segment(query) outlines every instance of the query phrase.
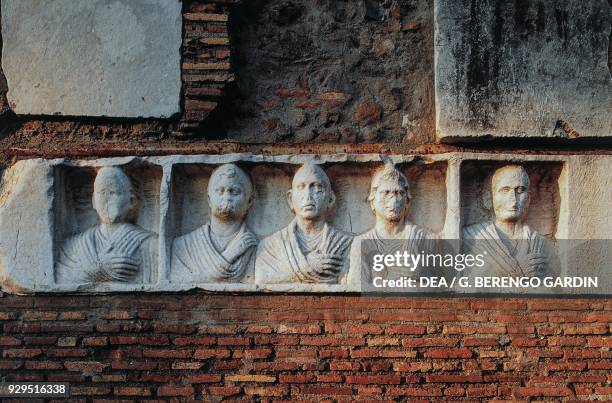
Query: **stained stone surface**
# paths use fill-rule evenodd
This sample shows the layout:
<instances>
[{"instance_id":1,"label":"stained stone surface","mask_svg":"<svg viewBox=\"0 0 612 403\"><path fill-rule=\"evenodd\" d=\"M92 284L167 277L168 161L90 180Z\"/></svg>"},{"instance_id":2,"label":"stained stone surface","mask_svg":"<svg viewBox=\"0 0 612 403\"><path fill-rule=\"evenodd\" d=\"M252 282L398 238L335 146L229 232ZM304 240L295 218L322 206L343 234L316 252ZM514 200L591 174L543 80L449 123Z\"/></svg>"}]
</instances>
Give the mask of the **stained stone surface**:
<instances>
[{"instance_id":1,"label":"stained stone surface","mask_svg":"<svg viewBox=\"0 0 612 403\"><path fill-rule=\"evenodd\" d=\"M609 38L612 22L612 7L608 0L570 0L554 2L543 0L441 0L436 2L435 11L436 30L435 41L437 126L439 138L449 140L490 135L496 137L595 137L612 135L612 81L609 66Z\"/></svg>"},{"instance_id":2,"label":"stained stone surface","mask_svg":"<svg viewBox=\"0 0 612 403\"><path fill-rule=\"evenodd\" d=\"M180 52L182 25L180 0L85 0L81 1L63 0L6 0L1 3L2 25L2 67L8 83L8 99L12 109L18 114L49 115L129 117L168 117L180 111Z\"/></svg>"},{"instance_id":3,"label":"stained stone surface","mask_svg":"<svg viewBox=\"0 0 612 403\"><path fill-rule=\"evenodd\" d=\"M214 291L281 292L342 292L361 291L359 284L308 284L296 283L272 284L251 279L241 282L204 282L188 275L172 276L172 247L175 240L211 221L210 207L206 190L213 170L221 164L234 163L250 177L254 186L254 200L245 222L259 240L287 226L293 218L287 202L287 192L294 174L303 163L311 161L318 163L330 179L337 201L334 211L329 212L326 222L338 229L356 235L369 231L376 222L367 198L372 174L384 164L378 154L286 155L227 154L153 157L128 157L78 161L61 159L49 160L36 159L19 161L3 172L0 184L0 283L3 290L14 293L49 292L182 291L196 288ZM396 155L390 157L409 180L413 201L408 219L438 238L459 239L462 227L491 220L493 212L487 201L487 184L494 169L512 162L524 166L530 178L531 201L525 222L555 247L567 239L612 239L608 222L612 187L612 156L523 155L476 153L449 153L422 156ZM101 224L91 201L96 171L105 166L119 166L129 177L139 200L139 209L128 219L135 225L157 235L158 268L150 266L151 278L147 282L129 283L108 281L89 284L55 281L55 271L60 247L66 239ZM587 243L562 255L562 275L598 275L604 283L602 287L609 292L612 287L605 275L609 270L609 243Z\"/></svg>"}]
</instances>

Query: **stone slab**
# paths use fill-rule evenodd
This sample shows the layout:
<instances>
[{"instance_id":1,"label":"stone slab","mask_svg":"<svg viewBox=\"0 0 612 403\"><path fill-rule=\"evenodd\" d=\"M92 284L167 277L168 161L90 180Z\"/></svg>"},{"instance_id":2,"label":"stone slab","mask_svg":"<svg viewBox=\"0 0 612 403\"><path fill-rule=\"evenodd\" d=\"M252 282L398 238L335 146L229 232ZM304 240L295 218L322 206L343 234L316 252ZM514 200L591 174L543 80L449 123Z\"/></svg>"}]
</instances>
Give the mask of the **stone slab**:
<instances>
[{"instance_id":1,"label":"stone slab","mask_svg":"<svg viewBox=\"0 0 612 403\"><path fill-rule=\"evenodd\" d=\"M8 98L10 106L16 114L41 115L132 117L150 117L167 118L180 111L180 53L182 29L181 2L177 0L6 0L1 3L2 25L2 67L8 83Z\"/></svg>"},{"instance_id":2,"label":"stone slab","mask_svg":"<svg viewBox=\"0 0 612 403\"><path fill-rule=\"evenodd\" d=\"M361 234L374 225L370 208L366 201L368 187L375 169L381 166L381 156L377 154L291 155L243 154L108 158L95 160L37 159L20 161L3 172L0 184L0 285L4 291L15 293L46 292L80 292L84 293L182 291L197 289L220 292L360 292L359 284L346 283L332 284L204 283L188 279L177 281L171 275L172 241L208 221L209 208L204 197L212 168L225 163L237 163L248 171L254 184L257 201L246 222L260 239L286 226L291 219L291 213L279 211L286 202L285 190L290 186L290 175L303 163L314 160L319 163L330 177L338 202L335 212L328 220L338 229ZM492 207L482 203L489 179L488 172L508 163L519 163L526 167L530 177L532 201L526 223L553 242L564 240L612 239L607 218L611 199L612 155L530 155L475 153L447 153L428 155L396 155L388 156L406 173L411 185L415 210L409 218L443 239L458 239L464 227L490 219ZM97 224L91 196L96 169L119 166L131 179L140 196L141 206L132 222L144 230L158 235L152 246L158 259L150 281L137 284L108 282L88 284L58 282L57 275L58 253L65 240ZM581 254L566 255L562 275L597 275L609 283L604 276L609 265L609 251L604 244L590 244L589 261L580 261ZM267 174L275 171L287 173L288 179L275 180Z\"/></svg>"},{"instance_id":3,"label":"stone slab","mask_svg":"<svg viewBox=\"0 0 612 403\"><path fill-rule=\"evenodd\" d=\"M571 0L556 2L544 0L515 0L507 1L485 0L438 0L435 5L435 23L436 107L438 138L444 141L464 141L485 136L502 137L600 137L612 135L612 81L609 66L609 38L612 22L612 9L608 0Z\"/></svg>"}]
</instances>

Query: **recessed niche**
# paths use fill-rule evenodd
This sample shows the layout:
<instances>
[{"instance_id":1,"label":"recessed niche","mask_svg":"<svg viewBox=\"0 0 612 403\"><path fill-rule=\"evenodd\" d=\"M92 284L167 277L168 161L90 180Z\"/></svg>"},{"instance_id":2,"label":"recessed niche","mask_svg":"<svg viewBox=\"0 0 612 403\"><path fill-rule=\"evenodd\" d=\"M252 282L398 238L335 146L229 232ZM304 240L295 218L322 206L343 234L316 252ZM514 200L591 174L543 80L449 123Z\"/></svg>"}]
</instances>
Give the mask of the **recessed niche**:
<instances>
[{"instance_id":1,"label":"recessed niche","mask_svg":"<svg viewBox=\"0 0 612 403\"><path fill-rule=\"evenodd\" d=\"M561 201L559 180L563 166L563 162L547 161L532 161L515 163L523 166L527 172L530 180L530 202L525 222L539 233L549 239L555 239L559 221ZM462 163L461 174L461 220L464 227L484 221L492 221L494 217L491 196L491 177L497 169L514 162L504 161L477 161L469 160Z\"/></svg>"},{"instance_id":2,"label":"recessed niche","mask_svg":"<svg viewBox=\"0 0 612 403\"><path fill-rule=\"evenodd\" d=\"M94 184L97 174L101 168L97 167L82 167L63 165L55 168L54 229L54 259L57 265L62 259L62 247L66 241L82 234L95 227L99 226L100 220L93 204ZM156 255L158 249L157 238L159 230L160 187L162 176L162 167L146 163L134 163L118 167L125 173L131 184L134 198L133 206L127 215L119 222L131 224L151 234L151 238L155 239L151 244L152 254ZM156 256L151 267L146 267L138 277L138 282L147 283L156 282L158 277ZM99 257L104 251L97 249L113 247L94 237L90 245L84 243L83 250L89 249L93 259ZM56 281L66 282L66 279L59 275L56 267Z\"/></svg>"}]
</instances>

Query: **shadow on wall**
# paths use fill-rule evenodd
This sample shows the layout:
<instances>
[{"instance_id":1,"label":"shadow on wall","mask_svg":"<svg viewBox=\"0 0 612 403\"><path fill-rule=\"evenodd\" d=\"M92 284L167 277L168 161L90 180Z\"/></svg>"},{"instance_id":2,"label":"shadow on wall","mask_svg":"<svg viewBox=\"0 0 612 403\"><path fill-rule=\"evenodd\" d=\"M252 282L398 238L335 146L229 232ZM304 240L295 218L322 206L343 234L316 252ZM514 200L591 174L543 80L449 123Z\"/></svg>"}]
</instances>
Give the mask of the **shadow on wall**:
<instances>
[{"instance_id":1,"label":"shadow on wall","mask_svg":"<svg viewBox=\"0 0 612 403\"><path fill-rule=\"evenodd\" d=\"M227 89L226 98L211 118L212 132L228 133L228 137L239 141L276 142L393 142L424 143L434 139L433 3L425 0L378 1L372 0L350 1L322 0L251 0L234 8L230 17L230 34L236 82Z\"/></svg>"}]
</instances>

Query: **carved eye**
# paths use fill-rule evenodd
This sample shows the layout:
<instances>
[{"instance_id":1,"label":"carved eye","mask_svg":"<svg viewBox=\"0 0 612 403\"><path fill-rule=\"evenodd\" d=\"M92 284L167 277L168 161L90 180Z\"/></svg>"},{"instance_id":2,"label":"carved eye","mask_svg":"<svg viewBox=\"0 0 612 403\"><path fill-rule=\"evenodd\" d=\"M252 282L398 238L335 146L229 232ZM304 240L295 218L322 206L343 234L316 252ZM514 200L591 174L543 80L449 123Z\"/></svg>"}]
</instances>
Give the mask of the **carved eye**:
<instances>
[{"instance_id":1,"label":"carved eye","mask_svg":"<svg viewBox=\"0 0 612 403\"><path fill-rule=\"evenodd\" d=\"M238 188L232 187L234 188L230 188L230 194L235 196L240 195L241 192L239 188Z\"/></svg>"},{"instance_id":2,"label":"carved eye","mask_svg":"<svg viewBox=\"0 0 612 403\"><path fill-rule=\"evenodd\" d=\"M504 187L503 187L499 190L502 192L507 193L511 191L512 189L510 187L506 186Z\"/></svg>"},{"instance_id":3,"label":"carved eye","mask_svg":"<svg viewBox=\"0 0 612 403\"><path fill-rule=\"evenodd\" d=\"M517 188L517 193L521 194L526 192L526 187L521 186Z\"/></svg>"}]
</instances>

